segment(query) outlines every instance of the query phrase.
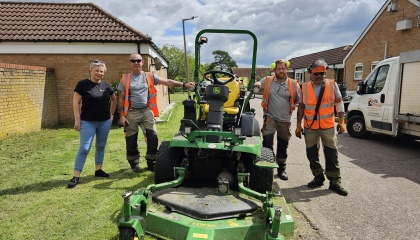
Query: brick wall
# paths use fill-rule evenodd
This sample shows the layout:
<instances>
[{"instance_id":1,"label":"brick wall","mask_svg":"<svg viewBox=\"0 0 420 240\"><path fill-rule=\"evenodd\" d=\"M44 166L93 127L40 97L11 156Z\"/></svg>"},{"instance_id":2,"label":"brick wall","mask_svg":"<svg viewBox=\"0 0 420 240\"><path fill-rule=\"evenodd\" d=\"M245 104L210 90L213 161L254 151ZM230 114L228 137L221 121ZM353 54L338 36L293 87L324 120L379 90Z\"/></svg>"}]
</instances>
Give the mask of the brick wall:
<instances>
[{"instance_id":1,"label":"brick wall","mask_svg":"<svg viewBox=\"0 0 420 240\"><path fill-rule=\"evenodd\" d=\"M376 61L380 61L384 59L385 49L385 40L387 45L386 54L388 56L398 56L402 52L416 50L420 49L420 27L416 26L419 21L417 17L419 14L419 8L407 0L401 0L396 2L397 6L397 12L388 12L386 9L379 17L356 47L348 58L345 64L345 78L347 86L347 90L355 91L359 80L354 80L354 67L356 63L363 63L363 80L367 77L370 72L372 62ZM413 19L413 29L402 31L396 31L396 25L398 21L404 20L405 19Z\"/></svg>"},{"instance_id":2,"label":"brick wall","mask_svg":"<svg viewBox=\"0 0 420 240\"><path fill-rule=\"evenodd\" d=\"M131 72L131 67L128 60L129 55L125 54L118 55L84 54L60 54L62 55L53 54L0 54L0 62L5 62L14 64L43 66L49 68L55 69L56 81L56 85L58 104L58 122L74 122L74 117L72 104L73 92L77 82L82 79L89 78L89 67L92 60L97 59L106 63L107 70L104 76L104 80L110 83L119 82L122 73ZM157 86L158 96L158 107L161 112L168 104L168 91L166 86ZM148 56L142 55L145 62L143 66L144 71L150 70L150 64L151 60ZM167 78L166 69L159 70L159 75L165 78Z\"/></svg>"},{"instance_id":3,"label":"brick wall","mask_svg":"<svg viewBox=\"0 0 420 240\"><path fill-rule=\"evenodd\" d=\"M42 128L56 124L58 119L58 109L55 79L55 74L53 70L42 67L0 63L0 121L2 125L0 133L0 139L16 134L38 131Z\"/></svg>"}]
</instances>

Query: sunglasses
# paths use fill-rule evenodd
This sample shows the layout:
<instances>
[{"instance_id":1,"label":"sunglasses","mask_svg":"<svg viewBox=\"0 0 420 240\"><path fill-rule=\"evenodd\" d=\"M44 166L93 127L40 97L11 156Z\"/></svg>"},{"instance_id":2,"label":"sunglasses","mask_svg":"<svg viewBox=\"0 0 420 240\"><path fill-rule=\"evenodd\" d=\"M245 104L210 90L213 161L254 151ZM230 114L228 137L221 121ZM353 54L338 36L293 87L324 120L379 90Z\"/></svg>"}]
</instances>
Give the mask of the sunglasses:
<instances>
[{"instance_id":1,"label":"sunglasses","mask_svg":"<svg viewBox=\"0 0 420 240\"><path fill-rule=\"evenodd\" d=\"M130 62L134 63L138 63L142 62L142 59L131 59Z\"/></svg>"},{"instance_id":2,"label":"sunglasses","mask_svg":"<svg viewBox=\"0 0 420 240\"><path fill-rule=\"evenodd\" d=\"M319 73L314 73L313 72L314 76L318 76L322 75L323 77L324 73L325 72L317 72Z\"/></svg>"}]
</instances>

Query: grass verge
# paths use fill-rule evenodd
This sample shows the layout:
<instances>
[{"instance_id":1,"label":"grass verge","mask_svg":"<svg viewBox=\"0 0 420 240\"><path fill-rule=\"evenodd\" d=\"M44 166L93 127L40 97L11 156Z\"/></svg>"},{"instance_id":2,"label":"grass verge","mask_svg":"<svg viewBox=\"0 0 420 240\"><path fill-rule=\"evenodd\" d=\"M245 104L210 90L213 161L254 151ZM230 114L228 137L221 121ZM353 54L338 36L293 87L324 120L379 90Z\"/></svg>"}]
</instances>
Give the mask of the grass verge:
<instances>
[{"instance_id":1,"label":"grass verge","mask_svg":"<svg viewBox=\"0 0 420 240\"><path fill-rule=\"evenodd\" d=\"M139 146L141 154L141 166L144 170L139 175L132 172L125 158L125 142L122 128L113 127L109 135L106 150L103 169L110 174L110 178L104 179L94 177L94 143L88 157L81 176L81 182L73 189L67 189L67 184L73 174L73 168L75 155L78 149L79 140L78 133L70 127L55 129L46 129L39 132L22 135L6 139L0 141L0 163L3 169L0 173L1 182L0 191L0 239L118 239L119 232L117 226L123 201L121 196L124 191L142 188L153 182L154 176L152 172L147 171L144 157L146 150L146 143L139 137ZM164 122L157 125L159 141L170 140L172 136L178 129L179 122L183 115L181 101L187 98L187 94L171 94L171 101L177 102L174 107L172 115L168 122ZM155 239L150 237L145 239Z\"/></svg>"},{"instance_id":2,"label":"grass verge","mask_svg":"<svg viewBox=\"0 0 420 240\"><path fill-rule=\"evenodd\" d=\"M70 126L57 129L45 129L39 132L22 135L0 140L0 163L3 169L0 173L0 239L74 239L118 239L119 233L117 226L120 217L122 202L122 193L127 190L134 191L153 183L154 177L153 173L145 170L138 174L132 172L125 158L125 142L122 128L113 127L109 135L104 162L103 169L112 176L106 179L94 177L94 143L86 162L81 178L81 182L73 189L67 189L67 184L73 174L73 168L75 155L78 149L79 139L78 134ZM186 93L171 94L171 101L176 102L170 120L157 124L159 142L170 140L178 128L180 120L183 116L181 101L188 98ZM139 137L139 145L141 156L145 155L147 144ZM147 169L143 156L140 164L142 168ZM146 235L146 240L155 238ZM289 207L294 211L291 203Z\"/></svg>"}]
</instances>

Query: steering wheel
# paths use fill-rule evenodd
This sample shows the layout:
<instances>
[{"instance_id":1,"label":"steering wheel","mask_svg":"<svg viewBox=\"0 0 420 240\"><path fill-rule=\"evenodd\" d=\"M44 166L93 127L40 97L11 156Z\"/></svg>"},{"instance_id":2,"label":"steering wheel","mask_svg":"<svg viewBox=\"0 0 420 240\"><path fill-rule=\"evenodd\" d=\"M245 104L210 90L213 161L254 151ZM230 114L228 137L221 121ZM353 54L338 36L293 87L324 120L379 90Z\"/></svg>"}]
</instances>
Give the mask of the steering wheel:
<instances>
[{"instance_id":1,"label":"steering wheel","mask_svg":"<svg viewBox=\"0 0 420 240\"><path fill-rule=\"evenodd\" d=\"M213 83L221 85L224 85L234 80L235 78L234 74L233 74L229 72L213 70L206 72L203 75L205 79ZM218 79L217 74L221 74L229 77L231 78L226 81L222 81ZM210 75L213 77L211 78L210 78L206 75Z\"/></svg>"}]
</instances>

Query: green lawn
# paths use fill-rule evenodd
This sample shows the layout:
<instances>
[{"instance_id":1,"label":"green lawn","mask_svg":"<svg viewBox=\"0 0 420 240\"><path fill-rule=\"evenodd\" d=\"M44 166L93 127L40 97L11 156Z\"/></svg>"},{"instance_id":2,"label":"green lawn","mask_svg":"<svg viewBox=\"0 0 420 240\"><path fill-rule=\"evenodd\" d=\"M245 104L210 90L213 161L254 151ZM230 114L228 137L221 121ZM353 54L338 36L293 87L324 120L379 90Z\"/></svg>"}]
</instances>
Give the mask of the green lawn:
<instances>
[{"instance_id":1,"label":"green lawn","mask_svg":"<svg viewBox=\"0 0 420 240\"><path fill-rule=\"evenodd\" d=\"M73 174L74 157L78 149L79 140L78 133L70 126L66 128L46 129L41 131L0 140L0 163L3 169L0 173L1 184L0 189L0 239L103 239L118 239L118 230L117 226L123 201L121 196L124 191L142 188L153 182L154 177L152 173L146 170L139 174L132 172L125 158L125 142L122 128L115 127L111 130L107 145L103 169L110 174L110 178L104 179L94 177L94 145L89 155L81 176L81 182L73 189L67 189L67 184ZM178 130L179 122L183 115L181 101L187 98L187 94L171 94L171 101L177 102L168 122L157 124L159 142L171 139L173 134ZM139 138L139 145L141 149L141 167L146 168L144 157L146 144Z\"/></svg>"},{"instance_id":2,"label":"green lawn","mask_svg":"<svg viewBox=\"0 0 420 240\"><path fill-rule=\"evenodd\" d=\"M81 176L81 182L73 189L68 189L67 184L73 174L73 167L75 155L78 149L79 140L78 133L69 126L64 128L54 129L46 129L39 132L27 134L0 140L0 164L3 169L0 173L0 239L37 239L82 239L118 239L119 232L117 227L123 201L121 196L124 191L129 190L133 191L145 187L153 182L154 174L146 170L139 174L133 173L125 157L125 142L122 128L115 127L111 130L107 145L103 169L111 175L106 179L94 177L94 145L89 155ZM171 101L176 102L175 106L169 120L157 125L159 142L170 140L178 128L180 120L183 116L182 100L187 99L187 93L171 94ZM141 167L146 168L144 157L146 149L146 143L140 138L139 143L141 155ZM298 213L289 205L295 218ZM298 232L295 226L295 236L299 236ZM156 238L145 236L148 240Z\"/></svg>"}]
</instances>

